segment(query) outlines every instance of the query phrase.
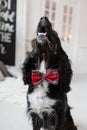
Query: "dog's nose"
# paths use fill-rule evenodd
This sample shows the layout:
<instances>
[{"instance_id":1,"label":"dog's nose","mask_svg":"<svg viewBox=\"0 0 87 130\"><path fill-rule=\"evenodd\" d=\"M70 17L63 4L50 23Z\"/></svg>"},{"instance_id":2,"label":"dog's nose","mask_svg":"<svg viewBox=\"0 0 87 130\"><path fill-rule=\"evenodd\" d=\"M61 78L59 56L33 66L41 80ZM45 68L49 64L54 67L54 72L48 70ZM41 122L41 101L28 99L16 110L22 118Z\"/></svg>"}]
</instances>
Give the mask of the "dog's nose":
<instances>
[{"instance_id":1,"label":"dog's nose","mask_svg":"<svg viewBox=\"0 0 87 130\"><path fill-rule=\"evenodd\" d=\"M48 18L46 17L41 17L40 21L42 26L45 26L47 21L48 21Z\"/></svg>"},{"instance_id":2,"label":"dog's nose","mask_svg":"<svg viewBox=\"0 0 87 130\"><path fill-rule=\"evenodd\" d=\"M49 19L45 16L44 16L39 19L41 20L47 20Z\"/></svg>"}]
</instances>

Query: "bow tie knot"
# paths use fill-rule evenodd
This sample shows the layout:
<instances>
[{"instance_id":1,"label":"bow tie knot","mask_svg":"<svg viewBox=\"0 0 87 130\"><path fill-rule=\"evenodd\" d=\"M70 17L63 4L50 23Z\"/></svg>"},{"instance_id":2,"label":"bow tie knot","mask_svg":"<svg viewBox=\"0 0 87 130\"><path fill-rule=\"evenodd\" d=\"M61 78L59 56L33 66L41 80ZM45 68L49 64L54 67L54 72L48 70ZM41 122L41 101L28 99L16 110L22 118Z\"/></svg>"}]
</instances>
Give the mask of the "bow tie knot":
<instances>
[{"instance_id":1,"label":"bow tie knot","mask_svg":"<svg viewBox=\"0 0 87 130\"><path fill-rule=\"evenodd\" d=\"M32 70L32 81L34 85L35 86L36 86L42 83L44 80L51 84L57 84L59 80L59 73L58 69L49 70L51 69L47 70L46 74L43 73L38 70Z\"/></svg>"}]
</instances>

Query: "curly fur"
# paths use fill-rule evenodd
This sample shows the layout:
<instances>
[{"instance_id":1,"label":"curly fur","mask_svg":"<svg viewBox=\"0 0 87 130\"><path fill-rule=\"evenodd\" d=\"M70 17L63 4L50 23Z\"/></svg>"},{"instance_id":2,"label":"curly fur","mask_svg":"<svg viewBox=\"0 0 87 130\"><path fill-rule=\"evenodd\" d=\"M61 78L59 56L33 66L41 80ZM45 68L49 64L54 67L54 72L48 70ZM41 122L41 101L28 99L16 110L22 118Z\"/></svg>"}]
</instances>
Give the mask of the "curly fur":
<instances>
[{"instance_id":1,"label":"curly fur","mask_svg":"<svg viewBox=\"0 0 87 130\"><path fill-rule=\"evenodd\" d=\"M30 115L32 117L33 129L34 130L40 130L40 128L43 128L47 130L77 130L76 126L74 124L72 117L70 113L70 108L67 103L67 97L66 93L70 91L70 84L72 76L72 71L70 61L67 55L63 49L59 38L57 34L52 28L50 21L45 17L42 17L39 22L37 29L37 37L35 41L36 43L32 51L27 57L23 65L23 80L25 85L28 84L29 86L28 92L27 93L27 111ZM31 108L31 104L29 101L29 97L28 95L33 94L36 88L34 86L32 82L31 77L32 70L38 69L40 68L40 64L43 59L45 60L46 65L46 69L50 69L49 68L53 69L58 68L60 75L59 83L56 85L49 84L48 86L48 90L50 90L46 92L46 96L50 99L56 100L55 101L56 103L51 105L52 111L49 113L44 110L41 116L37 113L35 112L33 112L33 108ZM42 35L42 36L39 37L38 35L38 32L43 33L47 32L46 37ZM37 43L39 42L40 39L42 42L42 48L41 45ZM38 41L38 37L40 38L39 39ZM49 116L50 114L50 118ZM42 115L42 119L41 117ZM37 101L38 103L38 100Z\"/></svg>"}]
</instances>

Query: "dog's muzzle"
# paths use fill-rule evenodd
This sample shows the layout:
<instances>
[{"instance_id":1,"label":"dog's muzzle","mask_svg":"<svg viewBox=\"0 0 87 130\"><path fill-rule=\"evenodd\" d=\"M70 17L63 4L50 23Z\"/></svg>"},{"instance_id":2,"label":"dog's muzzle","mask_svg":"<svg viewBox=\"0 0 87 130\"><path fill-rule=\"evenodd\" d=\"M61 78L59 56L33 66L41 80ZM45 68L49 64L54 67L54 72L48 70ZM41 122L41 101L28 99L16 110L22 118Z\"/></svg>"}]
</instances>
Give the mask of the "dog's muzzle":
<instances>
[{"instance_id":1,"label":"dog's muzzle","mask_svg":"<svg viewBox=\"0 0 87 130\"><path fill-rule=\"evenodd\" d=\"M41 17L41 18L38 25L37 32L38 34L38 32L41 33L48 33L50 29L52 29L51 23L50 22L47 17Z\"/></svg>"},{"instance_id":2,"label":"dog's muzzle","mask_svg":"<svg viewBox=\"0 0 87 130\"><path fill-rule=\"evenodd\" d=\"M49 44L47 40L47 36L45 34L41 34L37 36L37 47L39 52L40 50L40 54L44 53L44 54L48 53L46 52L49 51Z\"/></svg>"},{"instance_id":3,"label":"dog's muzzle","mask_svg":"<svg viewBox=\"0 0 87 130\"><path fill-rule=\"evenodd\" d=\"M37 45L41 47L46 46L46 42L47 44L46 40L46 36L43 34L41 34L37 36Z\"/></svg>"}]
</instances>

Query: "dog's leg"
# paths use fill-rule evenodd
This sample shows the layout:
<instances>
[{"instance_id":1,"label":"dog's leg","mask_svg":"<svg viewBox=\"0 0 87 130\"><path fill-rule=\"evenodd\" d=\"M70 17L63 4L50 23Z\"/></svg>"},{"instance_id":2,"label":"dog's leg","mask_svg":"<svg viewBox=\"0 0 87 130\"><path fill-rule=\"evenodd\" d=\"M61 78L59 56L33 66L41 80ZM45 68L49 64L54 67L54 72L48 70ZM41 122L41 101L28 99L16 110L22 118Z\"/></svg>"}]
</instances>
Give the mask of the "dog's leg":
<instances>
[{"instance_id":1,"label":"dog's leg","mask_svg":"<svg viewBox=\"0 0 87 130\"><path fill-rule=\"evenodd\" d=\"M68 105L66 113L66 119L65 123L66 121L65 125L66 129L64 130L77 130L77 128L74 124L74 122L70 112L70 107Z\"/></svg>"},{"instance_id":2,"label":"dog's leg","mask_svg":"<svg viewBox=\"0 0 87 130\"><path fill-rule=\"evenodd\" d=\"M33 130L40 130L40 127L36 126L33 126Z\"/></svg>"},{"instance_id":3,"label":"dog's leg","mask_svg":"<svg viewBox=\"0 0 87 130\"><path fill-rule=\"evenodd\" d=\"M33 130L40 130L40 127L37 123L36 125L36 121L34 122L33 120Z\"/></svg>"},{"instance_id":4,"label":"dog's leg","mask_svg":"<svg viewBox=\"0 0 87 130\"><path fill-rule=\"evenodd\" d=\"M69 130L65 128L65 124L64 119L59 121L57 126L55 130ZM71 130L71 129L70 128L70 130Z\"/></svg>"},{"instance_id":5,"label":"dog's leg","mask_svg":"<svg viewBox=\"0 0 87 130\"><path fill-rule=\"evenodd\" d=\"M59 119L55 130L66 130L65 127L65 112L62 111L58 116L58 120Z\"/></svg>"},{"instance_id":6,"label":"dog's leg","mask_svg":"<svg viewBox=\"0 0 87 130\"><path fill-rule=\"evenodd\" d=\"M40 130L40 128L42 124L42 122L39 116L37 116L39 115L35 113L31 113L32 122L33 128L33 130Z\"/></svg>"}]
</instances>

